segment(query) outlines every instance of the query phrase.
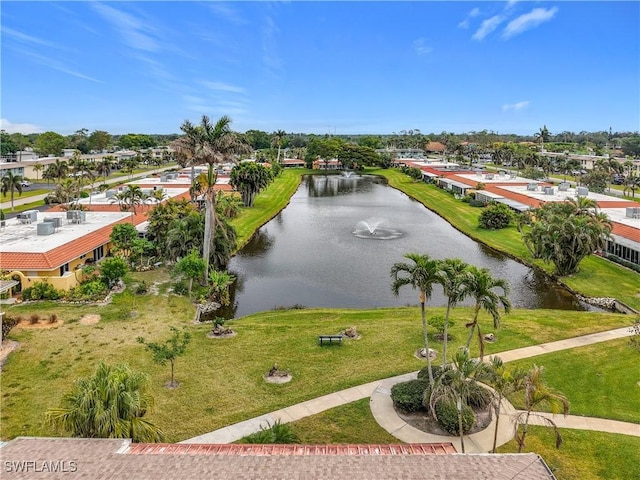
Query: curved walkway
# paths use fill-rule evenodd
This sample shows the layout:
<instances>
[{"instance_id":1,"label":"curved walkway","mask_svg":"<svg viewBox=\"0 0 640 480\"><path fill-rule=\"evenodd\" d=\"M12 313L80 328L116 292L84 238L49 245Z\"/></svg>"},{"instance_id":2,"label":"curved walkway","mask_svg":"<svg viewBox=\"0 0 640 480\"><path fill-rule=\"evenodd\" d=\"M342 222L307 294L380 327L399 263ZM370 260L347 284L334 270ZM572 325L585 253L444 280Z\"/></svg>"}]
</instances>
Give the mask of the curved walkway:
<instances>
[{"instance_id":1,"label":"curved walkway","mask_svg":"<svg viewBox=\"0 0 640 480\"><path fill-rule=\"evenodd\" d=\"M390 389L394 384L416 378L417 372L406 374L372 382L329 394L294 405L186 440L179 443L230 443L238 440L276 422L287 423L365 398L370 397L370 405L374 417L381 427L397 438L408 443L435 443L450 442L454 444L457 450L461 451L459 439L451 436L440 436L421 431L407 424L396 414L390 395ZM497 353L506 362L607 341L632 335L628 326L618 329ZM636 424L598 418L544 414L552 418L559 428L572 428L640 436L640 424ZM476 453L489 452L493 446L494 419L489 427L480 432L465 437L465 453ZM516 411L509 402L504 400L501 411L497 444L502 445L513 438L514 430L512 419ZM529 423L534 424L542 421L533 417Z\"/></svg>"}]
</instances>

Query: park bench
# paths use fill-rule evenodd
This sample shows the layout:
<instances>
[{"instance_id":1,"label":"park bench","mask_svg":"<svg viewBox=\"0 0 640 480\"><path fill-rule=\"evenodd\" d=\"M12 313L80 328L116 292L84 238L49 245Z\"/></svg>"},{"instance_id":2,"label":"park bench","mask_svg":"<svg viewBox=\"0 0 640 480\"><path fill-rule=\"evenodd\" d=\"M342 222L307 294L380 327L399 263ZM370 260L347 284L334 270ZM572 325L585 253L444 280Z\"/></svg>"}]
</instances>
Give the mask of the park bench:
<instances>
[{"instance_id":1,"label":"park bench","mask_svg":"<svg viewBox=\"0 0 640 480\"><path fill-rule=\"evenodd\" d=\"M341 335L319 335L318 339L321 346L326 342L326 343L331 344L335 341L339 343L340 345L342 342L343 336Z\"/></svg>"}]
</instances>

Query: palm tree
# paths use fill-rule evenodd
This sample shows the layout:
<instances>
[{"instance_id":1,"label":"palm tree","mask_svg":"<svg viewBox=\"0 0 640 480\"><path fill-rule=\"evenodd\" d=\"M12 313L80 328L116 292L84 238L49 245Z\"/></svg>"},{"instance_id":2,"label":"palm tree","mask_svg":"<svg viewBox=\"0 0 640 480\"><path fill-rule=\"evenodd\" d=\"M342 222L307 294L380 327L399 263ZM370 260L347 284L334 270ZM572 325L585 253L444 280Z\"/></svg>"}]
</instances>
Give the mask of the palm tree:
<instances>
[{"instance_id":1,"label":"palm tree","mask_svg":"<svg viewBox=\"0 0 640 480\"><path fill-rule=\"evenodd\" d=\"M478 384L479 380L490 378L490 369L488 365L471 358L467 350L459 348L454 354L451 365L444 367L442 372L431 392L429 400L432 416L436 417L436 404L440 401L453 401L457 403L458 417L458 429L460 437L462 453L465 453L462 413L464 406L469 407L469 403L476 403L475 399L485 391Z\"/></svg>"},{"instance_id":2,"label":"palm tree","mask_svg":"<svg viewBox=\"0 0 640 480\"><path fill-rule=\"evenodd\" d=\"M550 133L548 129L547 128L545 124L542 128L540 128L539 132L535 133L534 135L538 140L541 146L541 151L544 150L544 142L549 140Z\"/></svg>"},{"instance_id":3,"label":"palm tree","mask_svg":"<svg viewBox=\"0 0 640 480\"><path fill-rule=\"evenodd\" d=\"M493 319L493 324L495 329L499 328L500 324L500 306L505 309L505 314L509 313L511 309L511 303L508 298L509 290L509 286L507 281L503 279L494 279L488 269L484 268L480 269L474 266L469 266L465 283L466 295L472 297L475 301L474 314L473 321L466 326L471 328L465 347L468 351L475 330L477 326L478 339L480 348L480 359L483 360L484 354L484 338L477 320L481 309L490 314ZM496 293L493 289L501 289L501 294Z\"/></svg>"},{"instance_id":4,"label":"palm tree","mask_svg":"<svg viewBox=\"0 0 640 480\"><path fill-rule=\"evenodd\" d=\"M446 366L448 335L448 326L450 313L451 309L455 307L459 301L463 300L466 296L465 285L466 276L469 266L460 259L445 259L439 263L438 282L443 288L445 296L447 296L447 308L445 316L444 334L443 355L442 367Z\"/></svg>"},{"instance_id":5,"label":"palm tree","mask_svg":"<svg viewBox=\"0 0 640 480\"><path fill-rule=\"evenodd\" d=\"M566 397L562 394L554 390L545 384L542 378L544 367L533 365L524 378L524 399L525 409L517 415L515 423L516 435L515 437L518 444L518 453L520 453L525 445L525 442L528 431L529 420L532 415L542 419L544 423L552 427L556 436L556 448L559 448L562 443L562 438L558 428L553 420L544 415L535 412L534 409L544 406L548 407L553 414L562 413L566 416L569 412L569 403ZM519 427L522 424L522 431L520 434Z\"/></svg>"},{"instance_id":6,"label":"palm tree","mask_svg":"<svg viewBox=\"0 0 640 480\"><path fill-rule=\"evenodd\" d=\"M126 211L130 210L132 214L131 219L132 223L134 222L134 218L137 213L137 207L146 204L150 199L149 195L142 191L141 187L137 185L129 185L126 190L115 195L111 200L112 203L119 203L121 210Z\"/></svg>"},{"instance_id":7,"label":"palm tree","mask_svg":"<svg viewBox=\"0 0 640 480\"><path fill-rule=\"evenodd\" d=\"M243 162L233 167L230 176L230 183L236 190L240 192L243 202L246 207L251 207L257 194L268 185L272 178L270 171L262 165L252 162Z\"/></svg>"},{"instance_id":8,"label":"palm tree","mask_svg":"<svg viewBox=\"0 0 640 480\"><path fill-rule=\"evenodd\" d=\"M14 194L16 190L21 197L22 191L22 186L21 182L23 181L22 176L16 175L11 171L7 171L2 177L1 182L1 192L4 197L8 194L10 194L11 210L14 211Z\"/></svg>"},{"instance_id":9,"label":"palm tree","mask_svg":"<svg viewBox=\"0 0 640 480\"><path fill-rule=\"evenodd\" d=\"M51 170L51 178L57 179L58 184L61 179L66 177L69 172L69 166L66 162L56 159L55 162L49 165L48 170Z\"/></svg>"},{"instance_id":10,"label":"palm tree","mask_svg":"<svg viewBox=\"0 0 640 480\"><path fill-rule=\"evenodd\" d=\"M107 178L111 172L113 166L113 162L114 158L111 156L106 156L96 165L96 170L98 174L103 176L104 181L105 183Z\"/></svg>"},{"instance_id":11,"label":"palm tree","mask_svg":"<svg viewBox=\"0 0 640 480\"><path fill-rule=\"evenodd\" d=\"M214 301L218 302L223 306L229 305L230 301L230 297L229 288L236 278L226 271L211 270L209 277L211 284L211 295Z\"/></svg>"},{"instance_id":12,"label":"palm tree","mask_svg":"<svg viewBox=\"0 0 640 480\"><path fill-rule=\"evenodd\" d=\"M35 163L32 168L36 174L36 182L38 182L39 178L39 172L43 170L43 168L44 168L42 164L38 162L39 163Z\"/></svg>"},{"instance_id":13,"label":"palm tree","mask_svg":"<svg viewBox=\"0 0 640 480\"><path fill-rule=\"evenodd\" d=\"M281 147L283 142L286 137L286 132L283 130L279 130L275 132L273 139L273 143L278 147L277 156L277 163L280 163L280 159Z\"/></svg>"},{"instance_id":14,"label":"palm tree","mask_svg":"<svg viewBox=\"0 0 640 480\"><path fill-rule=\"evenodd\" d=\"M428 366L428 370L430 387L434 387L434 381L430 356L429 352L428 333L428 328L426 319L425 306L426 301L431 297L434 284L438 283L439 279L438 273L440 268L440 261L432 259L427 255L422 255L415 253L407 253L404 257L412 261L414 264L400 263L395 263L391 269L391 275L393 279L391 288L393 293L397 296L401 287L409 284L414 289L418 289L420 293L421 316L425 349Z\"/></svg>"},{"instance_id":15,"label":"palm tree","mask_svg":"<svg viewBox=\"0 0 640 480\"><path fill-rule=\"evenodd\" d=\"M160 429L143 417L153 404L153 399L147 391L148 380L146 375L134 372L125 364L110 366L101 362L91 377L77 379L71 392L64 396L60 407L48 410L45 415L49 423L75 437L92 438L130 438L135 442L158 442L163 440L164 434Z\"/></svg>"},{"instance_id":16,"label":"palm tree","mask_svg":"<svg viewBox=\"0 0 640 480\"><path fill-rule=\"evenodd\" d=\"M523 369L517 369L507 368L499 357L495 356L490 358L491 380L491 385L494 392L493 401L496 420L493 443L492 453L496 453L497 441L502 400L511 394L521 389L523 385L523 381L526 373Z\"/></svg>"},{"instance_id":17,"label":"palm tree","mask_svg":"<svg viewBox=\"0 0 640 480\"><path fill-rule=\"evenodd\" d=\"M180 127L185 134L186 138L179 146L181 159L189 164L207 164L208 168L207 177L207 187L204 193L205 203L205 229L203 243L203 257L206 263L205 274L205 282L208 281L210 254L213 244L214 231L216 223L215 195L215 177L214 164L229 161L235 161L235 154L249 152L250 148L241 138L230 130L231 119L226 116L221 117L215 125L211 123L207 116L203 115L201 123L195 126L187 120Z\"/></svg>"}]
</instances>

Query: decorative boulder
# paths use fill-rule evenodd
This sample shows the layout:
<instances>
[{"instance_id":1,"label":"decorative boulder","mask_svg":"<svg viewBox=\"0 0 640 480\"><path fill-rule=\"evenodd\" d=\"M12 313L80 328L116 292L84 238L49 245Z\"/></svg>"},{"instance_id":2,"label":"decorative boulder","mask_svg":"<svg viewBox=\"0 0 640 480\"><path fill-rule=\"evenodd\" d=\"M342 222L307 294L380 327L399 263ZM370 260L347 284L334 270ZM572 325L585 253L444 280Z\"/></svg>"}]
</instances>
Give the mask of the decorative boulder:
<instances>
[{"instance_id":1,"label":"decorative boulder","mask_svg":"<svg viewBox=\"0 0 640 480\"><path fill-rule=\"evenodd\" d=\"M358 333L355 326L353 326L348 328L344 331L344 335L350 338L356 338L358 337Z\"/></svg>"},{"instance_id":2,"label":"decorative boulder","mask_svg":"<svg viewBox=\"0 0 640 480\"><path fill-rule=\"evenodd\" d=\"M416 355L418 358L425 359L427 358L427 353L425 348L423 347L418 350ZM437 351L433 349L429 349L429 358L432 359L436 358L437 354Z\"/></svg>"},{"instance_id":3,"label":"decorative boulder","mask_svg":"<svg viewBox=\"0 0 640 480\"><path fill-rule=\"evenodd\" d=\"M489 333L484 335L484 340L489 341L487 342L492 342L496 340L495 334L491 333Z\"/></svg>"}]
</instances>

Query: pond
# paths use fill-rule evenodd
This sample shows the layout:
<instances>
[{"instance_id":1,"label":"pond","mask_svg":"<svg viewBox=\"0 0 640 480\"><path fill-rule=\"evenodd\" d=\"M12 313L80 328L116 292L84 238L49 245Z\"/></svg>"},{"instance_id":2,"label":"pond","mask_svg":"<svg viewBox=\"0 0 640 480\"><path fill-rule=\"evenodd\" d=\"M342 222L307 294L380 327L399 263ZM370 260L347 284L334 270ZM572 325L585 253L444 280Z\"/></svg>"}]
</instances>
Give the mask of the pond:
<instances>
[{"instance_id":1,"label":"pond","mask_svg":"<svg viewBox=\"0 0 640 480\"><path fill-rule=\"evenodd\" d=\"M228 318L241 317L255 312L297 306L314 307L363 308L418 305L418 292L408 287L396 297L391 292L390 269L394 263L408 261L402 256L409 252L427 254L435 258L461 258L465 262L490 269L494 277L506 279L511 287L510 299L515 307L584 310L591 308L543 274L517 262L476 242L458 231L440 217L403 193L386 185L385 180L374 176L344 175L306 176L287 207L258 231L254 237L230 262L229 271L238 277L231 290L232 306L219 313ZM440 286L436 286L428 305L443 306L447 302Z\"/></svg>"}]
</instances>

